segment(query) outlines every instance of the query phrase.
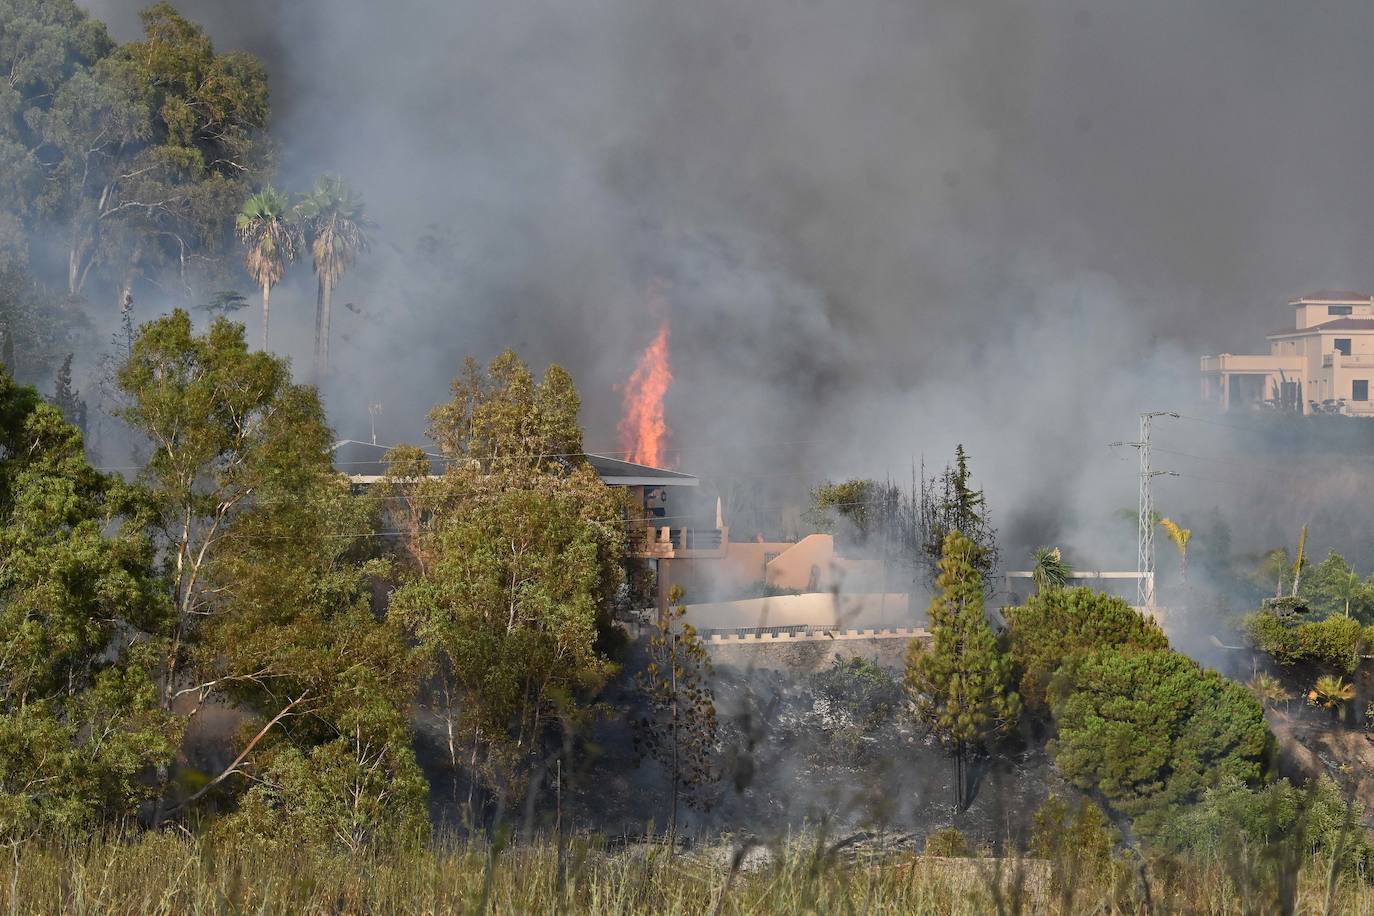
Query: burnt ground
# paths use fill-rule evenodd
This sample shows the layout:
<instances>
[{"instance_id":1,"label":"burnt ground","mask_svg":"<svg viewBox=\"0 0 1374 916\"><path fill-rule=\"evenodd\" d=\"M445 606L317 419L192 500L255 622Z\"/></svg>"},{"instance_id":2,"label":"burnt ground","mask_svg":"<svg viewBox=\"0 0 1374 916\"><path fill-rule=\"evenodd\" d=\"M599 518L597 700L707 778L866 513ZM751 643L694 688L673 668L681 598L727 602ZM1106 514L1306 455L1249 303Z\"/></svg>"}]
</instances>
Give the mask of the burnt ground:
<instances>
[{"instance_id":1,"label":"burnt ground","mask_svg":"<svg viewBox=\"0 0 1374 916\"><path fill-rule=\"evenodd\" d=\"M1314 679L1313 672L1273 671L1295 699L1266 710L1266 718L1278 742L1280 771L1295 781L1323 774L1331 777L1365 807L1365 826L1374 828L1374 733L1362 715L1374 687L1374 670L1367 662L1353 679L1357 689L1356 699L1334 712L1306 703L1305 693Z\"/></svg>"},{"instance_id":2,"label":"burnt ground","mask_svg":"<svg viewBox=\"0 0 1374 916\"><path fill-rule=\"evenodd\" d=\"M1033 814L1048 793L1071 791L1054 770L1041 739L1025 736L1003 743L998 753L974 760L970 773L977 790L969 810L953 814L954 765L950 755L897 711L876 721L856 721L853 712L829 702L817 692L814 675L830 668L836 655L866 657L898 676L907 642L900 639L844 641L712 646L713 680L725 766L721 781L701 808L679 807L679 831L705 840L725 834L756 837L766 842L795 832L821 830L838 837L872 829L919 844L930 831L952 824L974 841L992 846L1026 837ZM633 663L607 689L607 708L617 711L597 722L577 755L589 761L580 772L564 772L561 811L563 829L592 830L609 836L637 837L665 829L671 810L669 785L662 768L652 760L641 760L635 751ZM466 788L452 785L438 722L421 720L420 760L431 780L435 819L440 825L457 823ZM548 829L559 814L553 791L543 791L536 810L519 813L519 822L529 829Z\"/></svg>"}]
</instances>

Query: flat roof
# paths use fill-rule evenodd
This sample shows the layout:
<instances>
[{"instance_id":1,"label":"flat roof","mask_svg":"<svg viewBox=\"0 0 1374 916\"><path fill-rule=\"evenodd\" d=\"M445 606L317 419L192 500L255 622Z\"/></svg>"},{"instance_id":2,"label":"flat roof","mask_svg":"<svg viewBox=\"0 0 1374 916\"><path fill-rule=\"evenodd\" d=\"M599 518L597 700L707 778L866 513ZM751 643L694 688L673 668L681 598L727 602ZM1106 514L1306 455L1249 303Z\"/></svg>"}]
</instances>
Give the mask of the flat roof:
<instances>
[{"instance_id":1,"label":"flat roof","mask_svg":"<svg viewBox=\"0 0 1374 916\"><path fill-rule=\"evenodd\" d=\"M700 479L686 473L639 464L603 455L585 454L586 459L604 483L610 486L678 486L697 487ZM391 447L355 440L342 440L333 446L337 467L349 475L351 481L358 484L370 485L382 479L385 468L381 457ZM442 457L429 452L432 478L440 476L446 463Z\"/></svg>"},{"instance_id":2,"label":"flat roof","mask_svg":"<svg viewBox=\"0 0 1374 916\"><path fill-rule=\"evenodd\" d=\"M699 480L694 476L680 472L638 464L607 456L588 454L585 456L605 484L616 486L685 486L694 487L699 485Z\"/></svg>"},{"instance_id":3,"label":"flat roof","mask_svg":"<svg viewBox=\"0 0 1374 916\"><path fill-rule=\"evenodd\" d=\"M1338 290L1321 290L1298 298L1289 302L1295 307L1310 304L1367 304L1374 301L1374 297L1369 294L1352 291Z\"/></svg>"},{"instance_id":4,"label":"flat roof","mask_svg":"<svg viewBox=\"0 0 1374 916\"><path fill-rule=\"evenodd\" d=\"M1269 338L1310 335L1319 332L1363 331L1374 331L1374 319L1354 318L1346 317L1333 320L1305 328L1282 331L1266 335Z\"/></svg>"}]
</instances>

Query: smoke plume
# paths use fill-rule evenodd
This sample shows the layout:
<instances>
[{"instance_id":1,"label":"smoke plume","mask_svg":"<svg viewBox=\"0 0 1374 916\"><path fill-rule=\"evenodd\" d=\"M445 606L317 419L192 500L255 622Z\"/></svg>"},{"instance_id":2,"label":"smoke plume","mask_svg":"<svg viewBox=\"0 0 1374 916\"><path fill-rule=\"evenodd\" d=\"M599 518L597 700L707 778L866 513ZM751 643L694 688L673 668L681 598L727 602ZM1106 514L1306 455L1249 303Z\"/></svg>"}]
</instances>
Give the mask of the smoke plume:
<instances>
[{"instance_id":1,"label":"smoke plume","mask_svg":"<svg viewBox=\"0 0 1374 916\"><path fill-rule=\"evenodd\" d=\"M644 305L658 291L672 325L674 383L665 405L680 469L773 481L773 492L826 475L909 476L913 460L942 464L958 440L967 445L1005 535L1021 546L1059 542L1090 565L1134 566L1132 531L1118 537L1111 512L1135 504L1134 455L1106 443L1134 437L1138 411L1190 406L1201 352L1244 352L1290 318L1285 300L1310 288L1367 285L1374 184L1351 180L1366 170L1373 5L1339 0L1321 9L1273 1L1041 3L865 0L591 0L573 5L482 0L297 0L291 3L179 0L223 48L246 47L269 64L284 188L300 189L326 169L345 173L366 196L380 243L343 283L336 372L325 393L339 433L363 438L369 404L383 403L382 439L414 438L466 354L485 358L510 345L536 365L557 360L573 371L583 391L588 447L615 450L621 385L663 317ZM301 358L309 346L312 281L301 269L279 292L283 348ZM135 36L137 0L86 0L123 40ZM1177 428L1174 449L1189 450L1187 427Z\"/></svg>"}]
</instances>

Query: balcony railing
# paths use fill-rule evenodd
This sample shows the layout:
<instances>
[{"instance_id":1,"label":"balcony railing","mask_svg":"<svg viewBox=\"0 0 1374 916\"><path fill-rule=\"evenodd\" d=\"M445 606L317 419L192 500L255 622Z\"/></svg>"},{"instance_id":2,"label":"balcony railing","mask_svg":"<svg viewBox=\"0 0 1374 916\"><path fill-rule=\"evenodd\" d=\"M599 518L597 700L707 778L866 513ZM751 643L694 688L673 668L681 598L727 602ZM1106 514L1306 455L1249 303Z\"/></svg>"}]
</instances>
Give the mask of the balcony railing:
<instances>
[{"instance_id":1,"label":"balcony railing","mask_svg":"<svg viewBox=\"0 0 1374 916\"><path fill-rule=\"evenodd\" d=\"M1374 368L1374 355L1346 355L1338 353L1323 354L1322 364L1324 368Z\"/></svg>"},{"instance_id":2,"label":"balcony railing","mask_svg":"<svg viewBox=\"0 0 1374 916\"><path fill-rule=\"evenodd\" d=\"M726 536L725 529L662 526L636 529L634 548L638 555L650 558L671 558L684 554L718 552L722 550Z\"/></svg>"}]
</instances>

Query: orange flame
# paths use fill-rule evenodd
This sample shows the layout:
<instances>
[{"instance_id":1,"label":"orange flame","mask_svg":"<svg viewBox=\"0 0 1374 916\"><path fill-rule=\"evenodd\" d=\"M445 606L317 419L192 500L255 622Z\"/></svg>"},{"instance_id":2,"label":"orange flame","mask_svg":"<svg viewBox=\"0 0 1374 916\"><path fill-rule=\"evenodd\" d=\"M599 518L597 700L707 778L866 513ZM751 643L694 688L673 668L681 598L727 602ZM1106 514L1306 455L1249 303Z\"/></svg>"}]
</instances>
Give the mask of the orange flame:
<instances>
[{"instance_id":1,"label":"orange flame","mask_svg":"<svg viewBox=\"0 0 1374 916\"><path fill-rule=\"evenodd\" d=\"M672 381L668 347L669 337L669 325L666 318L661 325L658 334L644 352L624 388L624 416L619 425L621 445L628 461L655 467L664 467L666 442L670 430L664 418L664 397Z\"/></svg>"}]
</instances>

